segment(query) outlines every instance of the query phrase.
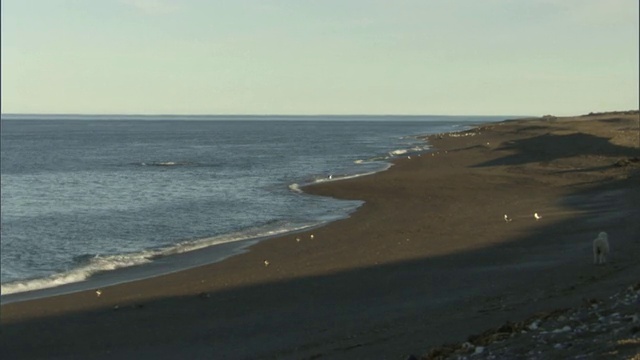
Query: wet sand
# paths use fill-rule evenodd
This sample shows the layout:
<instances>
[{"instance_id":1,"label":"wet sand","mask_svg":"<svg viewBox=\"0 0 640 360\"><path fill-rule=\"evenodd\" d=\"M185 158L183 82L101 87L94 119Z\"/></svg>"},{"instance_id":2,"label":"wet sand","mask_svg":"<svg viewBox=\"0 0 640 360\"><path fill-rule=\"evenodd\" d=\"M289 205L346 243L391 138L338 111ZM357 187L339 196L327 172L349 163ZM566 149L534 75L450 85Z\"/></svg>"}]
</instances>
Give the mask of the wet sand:
<instances>
[{"instance_id":1,"label":"wet sand","mask_svg":"<svg viewBox=\"0 0 640 360\"><path fill-rule=\"evenodd\" d=\"M410 354L423 354L430 348L446 342L455 342L510 320L521 320L536 312L579 304L584 298L606 296L640 279L640 162L639 114L635 112L598 114L583 117L526 119L483 125L466 132L429 136L434 152L397 160L390 170L370 176L306 187L306 193L366 201L351 217L313 230L268 240L252 246L248 252L213 264L150 279L102 288L100 296L90 291L1 305L0 358L67 358L102 359L120 358L311 359L404 359ZM590 242L601 230L609 233L612 250L609 264L594 266Z\"/></svg>"}]
</instances>

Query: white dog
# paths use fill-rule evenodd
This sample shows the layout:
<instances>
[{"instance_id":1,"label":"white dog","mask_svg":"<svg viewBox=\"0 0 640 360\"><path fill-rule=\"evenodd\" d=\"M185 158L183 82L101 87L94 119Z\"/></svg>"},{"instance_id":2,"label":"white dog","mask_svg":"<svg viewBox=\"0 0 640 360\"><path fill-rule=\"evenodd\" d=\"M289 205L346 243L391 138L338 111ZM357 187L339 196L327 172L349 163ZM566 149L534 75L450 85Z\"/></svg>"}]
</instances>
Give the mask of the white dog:
<instances>
[{"instance_id":1,"label":"white dog","mask_svg":"<svg viewBox=\"0 0 640 360\"><path fill-rule=\"evenodd\" d=\"M606 263L610 250L609 242L608 240L608 236L606 232L600 232L597 238L593 240L593 246L594 264L602 264Z\"/></svg>"}]
</instances>

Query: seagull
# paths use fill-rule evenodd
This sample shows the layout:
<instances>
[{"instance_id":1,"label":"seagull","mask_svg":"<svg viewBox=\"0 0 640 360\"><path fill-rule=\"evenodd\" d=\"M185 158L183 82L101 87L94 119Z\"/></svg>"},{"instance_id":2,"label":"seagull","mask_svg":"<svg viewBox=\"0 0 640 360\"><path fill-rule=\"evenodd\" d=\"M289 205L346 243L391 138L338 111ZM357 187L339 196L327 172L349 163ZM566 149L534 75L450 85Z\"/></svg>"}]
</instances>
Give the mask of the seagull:
<instances>
[{"instance_id":1,"label":"seagull","mask_svg":"<svg viewBox=\"0 0 640 360\"><path fill-rule=\"evenodd\" d=\"M409 156L406 158L410 160L412 158Z\"/></svg>"},{"instance_id":2,"label":"seagull","mask_svg":"<svg viewBox=\"0 0 640 360\"><path fill-rule=\"evenodd\" d=\"M296 241L299 242L302 240L298 237L296 237Z\"/></svg>"},{"instance_id":3,"label":"seagull","mask_svg":"<svg viewBox=\"0 0 640 360\"><path fill-rule=\"evenodd\" d=\"M314 237L313 233L312 235L311 233L310 238L313 239Z\"/></svg>"},{"instance_id":4,"label":"seagull","mask_svg":"<svg viewBox=\"0 0 640 360\"><path fill-rule=\"evenodd\" d=\"M264 260L264 264L265 266L269 266L269 264L270 264L268 260Z\"/></svg>"},{"instance_id":5,"label":"seagull","mask_svg":"<svg viewBox=\"0 0 640 360\"><path fill-rule=\"evenodd\" d=\"M96 289L96 293L97 297L100 297L102 292L99 288L97 291Z\"/></svg>"},{"instance_id":6,"label":"seagull","mask_svg":"<svg viewBox=\"0 0 640 360\"><path fill-rule=\"evenodd\" d=\"M534 214L534 218L537 220L541 219L543 217L539 215L538 214L536 211Z\"/></svg>"},{"instance_id":7,"label":"seagull","mask_svg":"<svg viewBox=\"0 0 640 360\"><path fill-rule=\"evenodd\" d=\"M511 217L510 219L506 213L504 216L504 220L507 222L511 222L512 221Z\"/></svg>"}]
</instances>

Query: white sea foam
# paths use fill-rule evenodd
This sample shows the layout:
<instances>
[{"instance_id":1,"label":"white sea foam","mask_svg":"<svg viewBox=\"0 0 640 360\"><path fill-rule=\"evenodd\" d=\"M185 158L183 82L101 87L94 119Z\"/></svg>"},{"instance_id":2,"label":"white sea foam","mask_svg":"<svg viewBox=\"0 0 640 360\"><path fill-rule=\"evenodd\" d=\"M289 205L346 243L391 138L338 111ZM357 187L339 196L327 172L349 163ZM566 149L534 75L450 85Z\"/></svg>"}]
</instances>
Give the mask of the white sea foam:
<instances>
[{"instance_id":1,"label":"white sea foam","mask_svg":"<svg viewBox=\"0 0 640 360\"><path fill-rule=\"evenodd\" d=\"M299 184L295 183L293 183L288 186L290 190L294 191L292 192L302 193L302 189L301 191Z\"/></svg>"},{"instance_id":2,"label":"white sea foam","mask_svg":"<svg viewBox=\"0 0 640 360\"><path fill-rule=\"evenodd\" d=\"M296 225L275 223L269 225L231 234L201 239L193 241L185 241L172 246L156 249L147 250L135 253L100 256L81 256L82 264L74 269L42 278L18 281L6 283L0 286L0 294L5 295L23 292L50 288L86 280L91 276L97 273L149 263L155 259L197 250L220 244L252 239L256 239L280 235L289 232L299 231L319 224L304 224Z\"/></svg>"},{"instance_id":3,"label":"white sea foam","mask_svg":"<svg viewBox=\"0 0 640 360\"><path fill-rule=\"evenodd\" d=\"M140 253L105 256L95 256L86 263L76 268L66 272L56 274L43 278L18 281L2 284L0 291L3 295L54 287L66 284L84 281L94 274L100 272L114 270L120 268L144 264L151 261L152 253L147 251Z\"/></svg>"},{"instance_id":4,"label":"white sea foam","mask_svg":"<svg viewBox=\"0 0 640 360\"><path fill-rule=\"evenodd\" d=\"M274 224L232 234L219 236L191 241L182 242L175 246L160 249L153 257L159 257L166 256L188 252L201 249L220 244L235 242L243 240L258 238L269 237L283 234L289 232L298 231L317 224L309 224L295 225L274 223Z\"/></svg>"},{"instance_id":5,"label":"white sea foam","mask_svg":"<svg viewBox=\"0 0 640 360\"><path fill-rule=\"evenodd\" d=\"M390 158L399 156L404 155L409 155L415 153L423 152L428 150L431 147L428 145L418 145L410 148L398 149L392 151L388 153L388 154Z\"/></svg>"},{"instance_id":6,"label":"white sea foam","mask_svg":"<svg viewBox=\"0 0 640 360\"><path fill-rule=\"evenodd\" d=\"M177 166L181 166L198 165L194 163L186 161L166 161L162 162L145 162L135 163L142 166L149 166L166 167Z\"/></svg>"},{"instance_id":7,"label":"white sea foam","mask_svg":"<svg viewBox=\"0 0 640 360\"><path fill-rule=\"evenodd\" d=\"M403 155L407 153L409 151L406 149L399 149L389 152L390 157L391 156L394 156Z\"/></svg>"},{"instance_id":8,"label":"white sea foam","mask_svg":"<svg viewBox=\"0 0 640 360\"><path fill-rule=\"evenodd\" d=\"M388 163L378 171L373 171L369 172L352 174L338 175L333 175L330 177L319 177L314 179L311 183L318 183L351 179L359 177L371 175L381 171L387 170L392 164Z\"/></svg>"},{"instance_id":9,"label":"white sea foam","mask_svg":"<svg viewBox=\"0 0 640 360\"><path fill-rule=\"evenodd\" d=\"M88 276L87 274L79 271L71 272L53 275L46 278L29 280L19 281L3 284L0 288L0 292L5 295L23 292L54 287L70 283L79 282L85 280Z\"/></svg>"},{"instance_id":10,"label":"white sea foam","mask_svg":"<svg viewBox=\"0 0 640 360\"><path fill-rule=\"evenodd\" d=\"M32 279L12 282L3 284L0 288L1 295L6 295L23 292L51 288L67 284L75 283L84 281L94 274L126 267L145 264L151 262L152 255L143 253L134 255L129 258L130 255L106 256L96 261L92 261L88 264L66 272L56 274L43 278Z\"/></svg>"}]
</instances>

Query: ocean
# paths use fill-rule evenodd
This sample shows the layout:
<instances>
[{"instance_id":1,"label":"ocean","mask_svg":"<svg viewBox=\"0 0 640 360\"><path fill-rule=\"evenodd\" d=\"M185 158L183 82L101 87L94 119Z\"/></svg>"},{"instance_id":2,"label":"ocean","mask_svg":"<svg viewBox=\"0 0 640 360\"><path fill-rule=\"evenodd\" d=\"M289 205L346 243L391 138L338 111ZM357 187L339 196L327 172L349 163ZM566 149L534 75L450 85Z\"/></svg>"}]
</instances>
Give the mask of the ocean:
<instances>
[{"instance_id":1,"label":"ocean","mask_svg":"<svg viewBox=\"0 0 640 360\"><path fill-rule=\"evenodd\" d=\"M100 278L103 285L134 279L117 272L123 269L148 269L136 272L137 277L152 276L220 260L225 257L181 257L177 255L238 244L225 254L231 255L260 239L317 226L350 215L362 202L340 200L304 194L302 188L310 184L366 175L387 169L392 158L428 151L429 145L420 139L420 135L463 130L475 124L503 120L508 117L378 116L168 116L58 115L3 115L1 125L1 295L7 295L71 285L77 290L91 285L89 279Z\"/></svg>"}]
</instances>

